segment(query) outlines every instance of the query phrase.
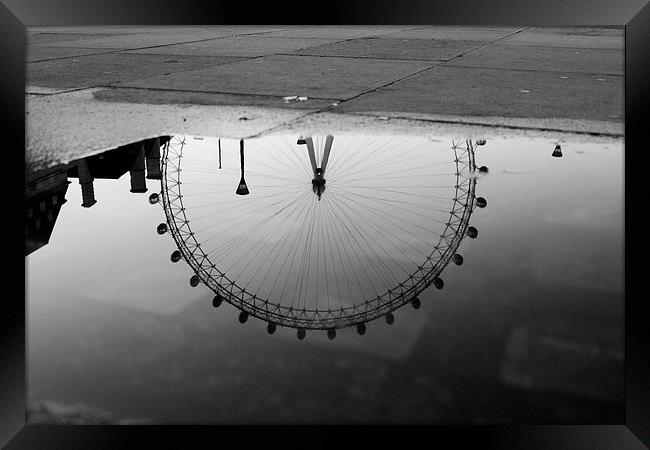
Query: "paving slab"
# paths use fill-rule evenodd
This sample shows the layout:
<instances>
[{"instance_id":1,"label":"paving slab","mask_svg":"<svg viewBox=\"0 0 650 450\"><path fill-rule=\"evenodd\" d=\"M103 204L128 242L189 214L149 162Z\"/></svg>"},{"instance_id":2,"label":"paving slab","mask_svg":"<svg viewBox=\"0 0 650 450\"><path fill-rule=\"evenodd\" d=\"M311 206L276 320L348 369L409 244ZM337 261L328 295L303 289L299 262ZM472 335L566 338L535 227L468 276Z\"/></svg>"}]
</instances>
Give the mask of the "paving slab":
<instances>
[{"instance_id":1,"label":"paving slab","mask_svg":"<svg viewBox=\"0 0 650 450\"><path fill-rule=\"evenodd\" d=\"M608 74L624 75L624 51L619 49L577 48L547 47L536 47L520 45L500 45L494 44L481 48L446 64L456 66L496 68L542 71L552 71L568 73L576 72L583 73Z\"/></svg>"},{"instance_id":2,"label":"paving slab","mask_svg":"<svg viewBox=\"0 0 650 450\"><path fill-rule=\"evenodd\" d=\"M121 83L115 87L119 86L159 89L170 89L211 92L285 96L297 95L325 99L347 99L397 80L431 66L431 62L369 59L280 55L274 55L174 74L155 76Z\"/></svg>"},{"instance_id":3,"label":"paving slab","mask_svg":"<svg viewBox=\"0 0 650 450\"><path fill-rule=\"evenodd\" d=\"M400 60L414 60L447 61L485 44L479 41L449 40L396 39L376 38L363 38L313 47L294 52L301 55L350 57L361 58L374 58Z\"/></svg>"},{"instance_id":4,"label":"paving slab","mask_svg":"<svg viewBox=\"0 0 650 450\"><path fill-rule=\"evenodd\" d=\"M529 45L553 47L594 48L599 48L624 49L624 30L621 28L559 28L535 27L516 34L501 41L500 44L515 45Z\"/></svg>"},{"instance_id":5,"label":"paving slab","mask_svg":"<svg viewBox=\"0 0 650 450\"><path fill-rule=\"evenodd\" d=\"M105 88L92 93L94 98L101 101L146 104L176 104L199 105L231 105L310 110L316 110L332 106L338 103L335 99L316 99L312 98L299 101L295 99L285 99L279 96L228 94L187 91L131 88Z\"/></svg>"},{"instance_id":6,"label":"paving slab","mask_svg":"<svg viewBox=\"0 0 650 450\"><path fill-rule=\"evenodd\" d=\"M201 56L228 56L255 57L286 52L290 52L310 47L335 42L339 39L313 39L246 36L228 37L206 41L165 46L146 49L129 51L128 53L143 54L192 55Z\"/></svg>"},{"instance_id":7,"label":"paving slab","mask_svg":"<svg viewBox=\"0 0 650 450\"><path fill-rule=\"evenodd\" d=\"M379 38L398 39L419 39L428 40L432 39L449 40L464 40L488 42L503 38L527 27L501 27L457 26L427 26L411 29L398 31L381 35Z\"/></svg>"},{"instance_id":8,"label":"paving slab","mask_svg":"<svg viewBox=\"0 0 650 450\"><path fill-rule=\"evenodd\" d=\"M99 36L87 35L82 39L75 39L74 41L52 42L42 42L38 45L48 45L64 47L107 48L118 48L126 50L167 45L171 45L196 41L221 38L231 36L238 33L252 33L268 31L268 27L255 28L229 27L178 29L171 27L166 31L156 31L145 33L132 34L126 35L122 34L106 36Z\"/></svg>"},{"instance_id":9,"label":"paving slab","mask_svg":"<svg viewBox=\"0 0 650 450\"><path fill-rule=\"evenodd\" d=\"M30 46L27 46L26 62L35 62L61 58L72 57L96 54L100 54L119 51L119 49L93 49L69 47Z\"/></svg>"},{"instance_id":10,"label":"paving slab","mask_svg":"<svg viewBox=\"0 0 650 450\"><path fill-rule=\"evenodd\" d=\"M231 57L206 57L184 56L150 55L136 55L111 53L106 54L37 62L27 64L27 85L51 88L80 88L105 85L112 82L122 81L154 75L176 72L196 68L227 63L238 60Z\"/></svg>"},{"instance_id":11,"label":"paving slab","mask_svg":"<svg viewBox=\"0 0 650 450\"><path fill-rule=\"evenodd\" d=\"M623 122L623 76L576 74L562 80L563 73L439 66L341 104L336 110L344 112L359 112L391 110L404 112L429 114L534 118L554 118L597 120Z\"/></svg>"},{"instance_id":12,"label":"paving slab","mask_svg":"<svg viewBox=\"0 0 650 450\"><path fill-rule=\"evenodd\" d=\"M194 25L172 26L148 25L139 25L135 26L127 25L90 25L86 26L27 26L28 32L81 34L92 35L127 34L152 33L164 33L172 31L176 32L183 31L192 32L198 30L216 30L225 31L231 34L243 34L253 32L258 32L282 30L282 27L266 25Z\"/></svg>"},{"instance_id":13,"label":"paving slab","mask_svg":"<svg viewBox=\"0 0 650 450\"><path fill-rule=\"evenodd\" d=\"M143 26L124 26L120 25L96 26L89 25L87 26L26 26L28 33L68 34L89 35L99 35L130 34L145 33L157 29L159 30L163 27Z\"/></svg>"},{"instance_id":14,"label":"paving slab","mask_svg":"<svg viewBox=\"0 0 650 450\"><path fill-rule=\"evenodd\" d=\"M334 25L310 25L306 26L283 26L284 29L270 32L264 35L272 37L320 38L350 39L375 36L418 28L418 26L356 26Z\"/></svg>"},{"instance_id":15,"label":"paving slab","mask_svg":"<svg viewBox=\"0 0 650 450\"><path fill-rule=\"evenodd\" d=\"M73 43L77 41L88 39L88 35L84 34L64 33L37 33L27 32L27 47L44 45L49 46L53 45L55 46L61 43ZM97 34L92 36L95 38L102 38L109 37L112 35L102 34Z\"/></svg>"}]
</instances>

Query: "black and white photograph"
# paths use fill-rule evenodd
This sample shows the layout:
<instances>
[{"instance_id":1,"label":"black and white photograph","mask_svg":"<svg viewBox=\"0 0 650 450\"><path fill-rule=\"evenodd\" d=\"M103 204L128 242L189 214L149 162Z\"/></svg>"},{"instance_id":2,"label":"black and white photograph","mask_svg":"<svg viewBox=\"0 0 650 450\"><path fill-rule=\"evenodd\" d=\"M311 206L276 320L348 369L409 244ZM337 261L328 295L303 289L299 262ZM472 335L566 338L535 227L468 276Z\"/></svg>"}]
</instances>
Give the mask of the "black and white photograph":
<instances>
[{"instance_id":1,"label":"black and white photograph","mask_svg":"<svg viewBox=\"0 0 650 450\"><path fill-rule=\"evenodd\" d=\"M25 29L25 166L24 171L25 425L618 425L626 423L626 49L625 25L492 25L28 25Z\"/></svg>"}]
</instances>

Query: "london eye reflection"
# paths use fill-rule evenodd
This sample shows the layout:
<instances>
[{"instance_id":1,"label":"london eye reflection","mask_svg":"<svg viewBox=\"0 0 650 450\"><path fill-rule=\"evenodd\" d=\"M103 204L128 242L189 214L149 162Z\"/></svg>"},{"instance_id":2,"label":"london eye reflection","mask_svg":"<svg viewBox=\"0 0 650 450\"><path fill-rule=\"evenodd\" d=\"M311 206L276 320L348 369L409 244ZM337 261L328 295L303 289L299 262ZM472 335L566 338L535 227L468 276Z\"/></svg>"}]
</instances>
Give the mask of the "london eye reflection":
<instances>
[{"instance_id":1,"label":"london eye reflection","mask_svg":"<svg viewBox=\"0 0 650 450\"><path fill-rule=\"evenodd\" d=\"M172 263L184 259L194 271L189 284L194 287L202 283L214 292L213 307L228 303L240 309L239 322L244 324L251 316L267 322L267 332L274 335L278 326L296 328L298 339L304 339L307 330L326 330L328 339L334 339L338 328L355 327L359 335L365 335L368 323L382 316L389 325L395 322L394 311L407 303L417 310L422 304L419 294L431 285L440 290L445 286L440 274L450 261L460 267L465 259L457 252L464 237L477 238L478 230L469 224L473 210L488 205L484 197L475 197L476 175L487 172L487 166L476 167L474 149L487 141L456 140L441 147L426 139L407 137L375 138L325 135L300 137L275 137L249 140L245 156L243 139L239 141L239 181L235 194L250 196L244 205L227 193L228 178L236 174L234 154L229 144L196 143L191 138L174 137L163 147L160 197L166 217L163 234L170 233L178 248L172 254ZM217 177L210 167L222 169ZM254 189L249 191L248 176Z\"/></svg>"}]
</instances>

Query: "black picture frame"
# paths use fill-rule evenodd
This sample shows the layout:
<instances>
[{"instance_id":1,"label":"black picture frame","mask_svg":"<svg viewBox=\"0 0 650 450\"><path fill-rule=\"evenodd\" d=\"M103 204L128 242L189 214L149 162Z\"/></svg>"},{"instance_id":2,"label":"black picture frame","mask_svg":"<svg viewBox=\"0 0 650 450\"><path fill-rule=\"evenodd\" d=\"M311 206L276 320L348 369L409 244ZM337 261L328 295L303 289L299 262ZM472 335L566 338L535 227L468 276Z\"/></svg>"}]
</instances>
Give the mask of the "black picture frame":
<instances>
[{"instance_id":1,"label":"black picture frame","mask_svg":"<svg viewBox=\"0 0 650 450\"><path fill-rule=\"evenodd\" d=\"M308 14L309 5L282 5L272 2L235 2L188 0L182 2L145 0L140 2L121 0L12 0L0 5L0 43L3 66L0 70L6 169L5 200L21 202L23 172L18 168L24 163L19 148L25 145L25 25L34 25L298 23L378 24L553 25L602 25L625 26L625 287L626 419L621 425L573 425L385 427L300 427L172 426L58 426L25 424L26 383L24 283L19 280L27 275L23 264L11 263L17 273L6 276L0 324L0 444L8 449L39 448L185 448L197 446L201 442L210 447L220 445L250 447L254 445L312 448L316 446L367 445L372 441L386 445L414 445L518 449L641 449L650 446L650 356L644 331L646 318L638 273L644 266L633 264L635 253L641 253L640 232L633 230L641 210L643 190L633 186L633 181L644 178L632 172L645 169L631 159L644 152L650 95L650 63L646 47L650 41L650 5L641 0L598 1L580 0L550 0L546 2L503 0L492 1L489 5L479 0L416 1L406 4L390 0L380 0L372 4L359 0L341 0L315 5L317 12ZM7 253L22 257L22 243L10 236L20 236L22 226L11 219L10 213L21 207L5 205L6 242L15 244Z\"/></svg>"}]
</instances>

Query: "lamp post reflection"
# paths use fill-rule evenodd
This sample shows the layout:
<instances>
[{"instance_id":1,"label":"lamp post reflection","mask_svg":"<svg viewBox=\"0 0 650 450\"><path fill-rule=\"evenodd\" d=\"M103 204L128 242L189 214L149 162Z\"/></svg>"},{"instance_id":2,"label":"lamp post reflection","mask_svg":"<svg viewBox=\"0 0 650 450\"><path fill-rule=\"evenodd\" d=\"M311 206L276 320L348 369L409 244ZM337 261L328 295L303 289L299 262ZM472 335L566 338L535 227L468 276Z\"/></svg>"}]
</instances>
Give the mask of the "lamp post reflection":
<instances>
[{"instance_id":1,"label":"lamp post reflection","mask_svg":"<svg viewBox=\"0 0 650 450\"><path fill-rule=\"evenodd\" d=\"M236 191L236 195L248 195L249 191L244 177L244 141L243 138L240 142L240 150L241 172L241 178Z\"/></svg>"}]
</instances>

